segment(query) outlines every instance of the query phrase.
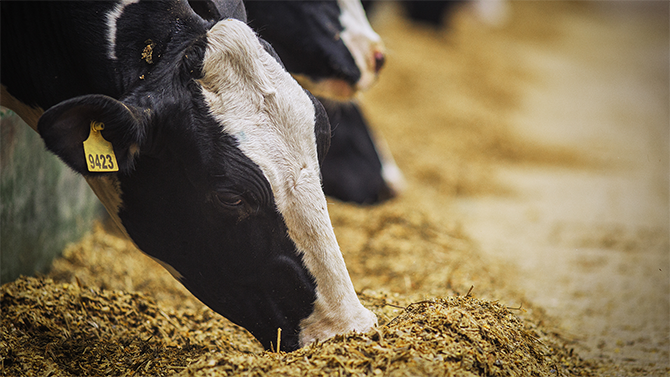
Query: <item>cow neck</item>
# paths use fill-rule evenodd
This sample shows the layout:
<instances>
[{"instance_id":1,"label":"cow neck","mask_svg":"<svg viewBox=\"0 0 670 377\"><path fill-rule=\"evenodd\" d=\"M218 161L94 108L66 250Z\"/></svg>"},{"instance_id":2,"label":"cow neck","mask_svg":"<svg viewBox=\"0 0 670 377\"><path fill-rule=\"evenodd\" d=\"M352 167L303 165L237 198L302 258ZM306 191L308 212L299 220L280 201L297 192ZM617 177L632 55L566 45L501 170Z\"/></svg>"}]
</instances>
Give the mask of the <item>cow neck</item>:
<instances>
[{"instance_id":1,"label":"cow neck","mask_svg":"<svg viewBox=\"0 0 670 377\"><path fill-rule=\"evenodd\" d=\"M3 2L3 11L11 12L12 17L2 18L2 83L17 100L34 108L47 109L66 99L93 93L104 94L114 96L119 94L114 85L113 72L105 55L106 45L105 29L103 16L113 4L106 2L79 2L75 3L59 2ZM57 88L57 90L44 90L44 88ZM91 13L99 16L91 17Z\"/></svg>"}]
</instances>

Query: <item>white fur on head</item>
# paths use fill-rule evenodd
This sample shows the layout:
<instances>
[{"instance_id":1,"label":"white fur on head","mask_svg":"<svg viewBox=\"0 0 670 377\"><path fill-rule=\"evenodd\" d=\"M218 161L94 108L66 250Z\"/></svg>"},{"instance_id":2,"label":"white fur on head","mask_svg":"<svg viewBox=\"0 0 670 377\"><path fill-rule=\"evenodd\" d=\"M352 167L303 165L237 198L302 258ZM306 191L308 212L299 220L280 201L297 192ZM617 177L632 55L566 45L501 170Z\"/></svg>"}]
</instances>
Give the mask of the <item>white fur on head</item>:
<instances>
[{"instance_id":1,"label":"white fur on head","mask_svg":"<svg viewBox=\"0 0 670 377\"><path fill-rule=\"evenodd\" d=\"M139 2L139 0L120 0L116 5L107 15L107 29L108 51L108 57L113 60L117 59L115 52L116 40L117 22L124 10L126 6L135 3Z\"/></svg>"},{"instance_id":2,"label":"white fur on head","mask_svg":"<svg viewBox=\"0 0 670 377\"><path fill-rule=\"evenodd\" d=\"M258 165L271 185L277 207L287 225L289 235L301 253L305 266L315 278L317 285L317 297L312 314L301 323L300 344L304 345L318 339L323 340L336 334L353 330L366 331L376 324L376 317L361 305L355 293L335 237L327 210L327 204L321 186L314 131L315 109L310 99L301 87L261 45L252 30L242 22L235 20L224 20L217 23L208 33L208 44L203 64L202 91L213 115L222 126L223 131L235 137L243 153Z\"/></svg>"},{"instance_id":3,"label":"white fur on head","mask_svg":"<svg viewBox=\"0 0 670 377\"><path fill-rule=\"evenodd\" d=\"M361 77L357 84L357 90L366 90L375 82L377 73L375 68L376 64L375 59L375 52L384 53L384 48L381 39L378 34L374 31L370 25L360 0L337 0L341 13L339 18L343 29L341 33L341 38L351 53L361 73Z\"/></svg>"}]
</instances>

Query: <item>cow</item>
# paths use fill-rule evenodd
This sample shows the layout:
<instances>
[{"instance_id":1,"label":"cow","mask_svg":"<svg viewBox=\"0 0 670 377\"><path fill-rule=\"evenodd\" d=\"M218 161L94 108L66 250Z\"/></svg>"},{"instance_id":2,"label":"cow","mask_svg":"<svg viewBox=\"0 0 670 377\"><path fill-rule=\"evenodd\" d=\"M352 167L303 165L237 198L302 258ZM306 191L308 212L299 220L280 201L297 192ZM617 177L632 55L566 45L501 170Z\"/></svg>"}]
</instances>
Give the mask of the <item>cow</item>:
<instances>
[{"instance_id":1,"label":"cow","mask_svg":"<svg viewBox=\"0 0 670 377\"><path fill-rule=\"evenodd\" d=\"M417 23L426 25L433 28L437 29L449 27L450 19L455 12L466 5L472 8L478 20L490 27L499 27L504 25L508 21L509 6L505 0L402 0L401 3L407 14L408 18ZM365 7L369 8L373 6L374 1L368 1Z\"/></svg>"},{"instance_id":2,"label":"cow","mask_svg":"<svg viewBox=\"0 0 670 377\"><path fill-rule=\"evenodd\" d=\"M256 29L261 37L272 44L287 68L304 88L309 89L325 106L333 127L331 149L325 158L321 169L324 183L324 192L328 195L344 201L351 201L361 204L375 204L395 196L404 189L404 179L400 170L395 163L383 139L374 137L354 97L359 92L369 89L375 81L385 61L384 47L380 36L371 28L360 0L304 1L260 1L253 0L245 2L250 26Z\"/></svg>"},{"instance_id":3,"label":"cow","mask_svg":"<svg viewBox=\"0 0 670 377\"><path fill-rule=\"evenodd\" d=\"M369 89L376 80L377 76L385 61L384 47L380 37L370 26L360 0L302 1L252 1L245 1L249 23L257 32L273 46L288 69L302 86L317 96L346 101L352 98L356 92Z\"/></svg>"},{"instance_id":4,"label":"cow","mask_svg":"<svg viewBox=\"0 0 670 377\"><path fill-rule=\"evenodd\" d=\"M207 306L252 333L269 350L281 328L281 350L287 351L349 331L367 331L376 325L376 315L361 305L349 276L329 219L326 199L321 187L319 165L329 146L330 126L322 105L290 76L269 44L257 36L245 22L243 3L233 0L218 3L223 20L212 22L197 15L186 1L123 0L100 2L0 2L2 47L0 104L16 111L43 139L46 147L75 171L84 176L115 222L142 251L156 260Z\"/></svg>"},{"instance_id":5,"label":"cow","mask_svg":"<svg viewBox=\"0 0 670 377\"><path fill-rule=\"evenodd\" d=\"M375 135L369 126L360 107L356 101L343 102L321 98L320 100L324 106L331 122L332 130L331 146L322 164L323 189L326 194L333 197L365 205L377 204L395 197L404 189L404 177L394 160L384 139Z\"/></svg>"}]
</instances>

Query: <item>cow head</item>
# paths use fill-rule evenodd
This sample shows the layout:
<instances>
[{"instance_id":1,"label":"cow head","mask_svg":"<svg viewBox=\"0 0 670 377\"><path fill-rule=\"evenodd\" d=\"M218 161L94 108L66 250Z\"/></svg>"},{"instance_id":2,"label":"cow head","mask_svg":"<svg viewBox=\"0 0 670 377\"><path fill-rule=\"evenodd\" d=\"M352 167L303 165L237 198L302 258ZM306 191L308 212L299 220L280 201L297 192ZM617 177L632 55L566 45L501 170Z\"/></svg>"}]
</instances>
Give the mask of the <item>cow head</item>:
<instances>
[{"instance_id":1,"label":"cow head","mask_svg":"<svg viewBox=\"0 0 670 377\"><path fill-rule=\"evenodd\" d=\"M154 69L120 100L100 95L88 95L65 101L45 111L37 126L48 148L86 177L108 208L141 250L158 260L201 301L234 322L248 329L267 349L276 338L277 328L282 328L282 349L288 350L350 330L366 331L375 324L375 316L360 304L351 283L331 225L320 180L319 161L328 148L330 129L323 107L285 71L268 45L263 43L242 21L222 20L196 39L170 42L176 45L164 50ZM118 173L91 172L81 144L91 133L91 121L104 124L100 135L112 144Z\"/></svg>"},{"instance_id":2,"label":"cow head","mask_svg":"<svg viewBox=\"0 0 670 377\"><path fill-rule=\"evenodd\" d=\"M385 60L384 48L380 38L371 28L360 0L338 0L336 1L247 1L246 7L250 24L277 50L287 68L301 84L315 95L338 100L349 100L358 90L366 90L375 82L377 75Z\"/></svg>"},{"instance_id":3,"label":"cow head","mask_svg":"<svg viewBox=\"0 0 670 377\"><path fill-rule=\"evenodd\" d=\"M323 189L326 194L342 200L355 202L361 204L375 204L394 197L404 190L405 183L404 178L389 151L384 139L372 132L356 102L347 103L321 99L333 128L330 149L322 164Z\"/></svg>"}]
</instances>

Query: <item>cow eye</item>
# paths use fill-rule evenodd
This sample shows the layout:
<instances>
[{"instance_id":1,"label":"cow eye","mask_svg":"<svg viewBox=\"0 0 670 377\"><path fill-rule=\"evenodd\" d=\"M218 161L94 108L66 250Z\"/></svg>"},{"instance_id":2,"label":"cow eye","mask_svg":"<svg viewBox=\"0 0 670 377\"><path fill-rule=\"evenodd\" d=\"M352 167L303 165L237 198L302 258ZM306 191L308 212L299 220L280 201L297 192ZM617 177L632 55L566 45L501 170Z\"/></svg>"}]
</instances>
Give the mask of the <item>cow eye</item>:
<instances>
[{"instance_id":1,"label":"cow eye","mask_svg":"<svg viewBox=\"0 0 670 377\"><path fill-rule=\"evenodd\" d=\"M244 205L244 199L239 195L234 193L226 192L219 192L212 195L212 200L218 205L223 208L230 209L237 209Z\"/></svg>"}]
</instances>

